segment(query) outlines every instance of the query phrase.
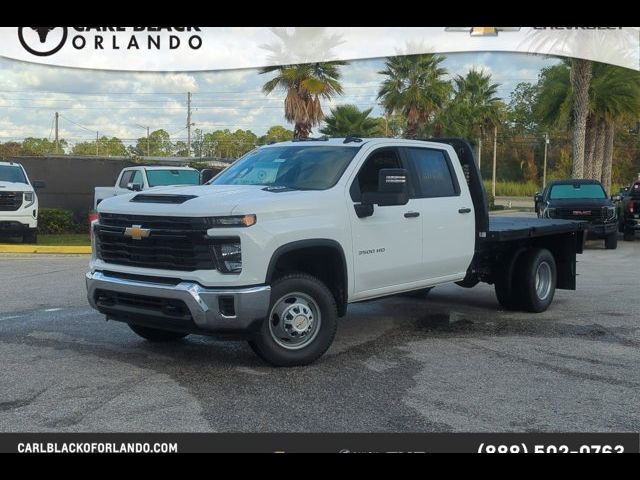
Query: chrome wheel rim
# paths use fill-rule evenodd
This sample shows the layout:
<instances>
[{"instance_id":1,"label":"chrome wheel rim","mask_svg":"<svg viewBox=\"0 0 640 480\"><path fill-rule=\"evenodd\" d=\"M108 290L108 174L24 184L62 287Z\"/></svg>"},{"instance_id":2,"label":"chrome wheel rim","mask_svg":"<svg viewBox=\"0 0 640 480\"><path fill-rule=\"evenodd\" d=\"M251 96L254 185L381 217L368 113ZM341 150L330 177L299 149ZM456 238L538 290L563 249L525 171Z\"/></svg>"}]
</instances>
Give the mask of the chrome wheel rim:
<instances>
[{"instance_id":1,"label":"chrome wheel rim","mask_svg":"<svg viewBox=\"0 0 640 480\"><path fill-rule=\"evenodd\" d=\"M537 297L541 300L545 300L549 295L551 290L552 278L552 273L550 265L546 262L542 261L538 266L536 270L535 282L535 286Z\"/></svg>"},{"instance_id":2,"label":"chrome wheel rim","mask_svg":"<svg viewBox=\"0 0 640 480\"><path fill-rule=\"evenodd\" d=\"M272 339L280 346L288 350L298 350L310 344L317 337L321 322L320 308L314 299L308 295L300 292L295 292L283 296L275 302L269 314L268 321L269 329Z\"/></svg>"}]
</instances>

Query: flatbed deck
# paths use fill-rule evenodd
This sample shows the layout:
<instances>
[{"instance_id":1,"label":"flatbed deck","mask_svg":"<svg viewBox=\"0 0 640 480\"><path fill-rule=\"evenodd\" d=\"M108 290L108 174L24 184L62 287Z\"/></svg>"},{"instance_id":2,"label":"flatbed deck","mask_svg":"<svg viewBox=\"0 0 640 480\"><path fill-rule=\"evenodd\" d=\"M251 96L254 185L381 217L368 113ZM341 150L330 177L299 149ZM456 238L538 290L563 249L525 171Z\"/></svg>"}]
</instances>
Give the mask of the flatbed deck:
<instances>
[{"instance_id":1,"label":"flatbed deck","mask_svg":"<svg viewBox=\"0 0 640 480\"><path fill-rule=\"evenodd\" d=\"M500 242L558 234L562 234L586 230L589 222L554 219L543 219L527 217L519 217L489 216L489 229L485 238L487 241Z\"/></svg>"}]
</instances>

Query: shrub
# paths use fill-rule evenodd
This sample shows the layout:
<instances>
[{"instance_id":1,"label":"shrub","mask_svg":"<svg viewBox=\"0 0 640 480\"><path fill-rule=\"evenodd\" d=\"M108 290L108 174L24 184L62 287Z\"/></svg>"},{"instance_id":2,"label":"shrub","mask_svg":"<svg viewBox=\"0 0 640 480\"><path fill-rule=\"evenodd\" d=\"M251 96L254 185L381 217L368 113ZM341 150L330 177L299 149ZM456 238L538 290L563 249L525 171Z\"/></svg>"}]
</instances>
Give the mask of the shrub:
<instances>
[{"instance_id":1,"label":"shrub","mask_svg":"<svg viewBox=\"0 0 640 480\"><path fill-rule=\"evenodd\" d=\"M88 225L87 221L83 222L78 222L75 220L72 212L64 209L48 208L40 208L38 215L38 230L40 234L58 234L81 233L88 231Z\"/></svg>"}]
</instances>

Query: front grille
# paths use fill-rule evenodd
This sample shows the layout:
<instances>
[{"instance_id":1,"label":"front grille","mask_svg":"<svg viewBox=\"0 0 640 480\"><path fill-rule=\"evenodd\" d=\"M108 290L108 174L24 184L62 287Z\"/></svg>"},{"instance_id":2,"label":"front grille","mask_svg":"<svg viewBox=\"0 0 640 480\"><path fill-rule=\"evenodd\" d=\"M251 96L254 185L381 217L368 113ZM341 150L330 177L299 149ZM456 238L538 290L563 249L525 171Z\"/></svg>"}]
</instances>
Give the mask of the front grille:
<instances>
[{"instance_id":1,"label":"front grille","mask_svg":"<svg viewBox=\"0 0 640 480\"><path fill-rule=\"evenodd\" d=\"M0 192L0 211L14 211L18 210L21 206L23 201L23 192Z\"/></svg>"},{"instance_id":2,"label":"front grille","mask_svg":"<svg viewBox=\"0 0 640 480\"><path fill-rule=\"evenodd\" d=\"M101 213L95 230L96 238L96 253L99 258L108 263L138 267L183 271L208 270L217 269L217 265L214 246L226 240L207 238L206 230L211 226L208 218L168 217L128 215ZM145 238L136 239L124 235L126 229L138 225L144 230L149 229L149 235Z\"/></svg>"},{"instance_id":3,"label":"front grille","mask_svg":"<svg viewBox=\"0 0 640 480\"><path fill-rule=\"evenodd\" d=\"M592 208L557 208L555 212L555 218L575 220L596 221L604 220L607 214L606 209L599 207ZM583 213L576 213L581 212Z\"/></svg>"},{"instance_id":4,"label":"front grille","mask_svg":"<svg viewBox=\"0 0 640 480\"><path fill-rule=\"evenodd\" d=\"M98 289L94 295L94 300L99 308L106 310L142 310L148 314L153 314L182 319L191 320L191 314L185 303L181 300L163 298L131 294L120 292L107 291Z\"/></svg>"}]
</instances>

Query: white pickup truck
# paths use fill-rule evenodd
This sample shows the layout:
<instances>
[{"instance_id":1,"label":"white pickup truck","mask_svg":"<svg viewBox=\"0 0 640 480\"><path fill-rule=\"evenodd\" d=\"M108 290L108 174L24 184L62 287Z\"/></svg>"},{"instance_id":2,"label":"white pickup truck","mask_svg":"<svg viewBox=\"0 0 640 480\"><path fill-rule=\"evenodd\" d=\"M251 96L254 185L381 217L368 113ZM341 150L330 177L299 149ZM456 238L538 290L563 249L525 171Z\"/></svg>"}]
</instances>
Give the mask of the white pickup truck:
<instances>
[{"instance_id":1,"label":"white pickup truck","mask_svg":"<svg viewBox=\"0 0 640 480\"><path fill-rule=\"evenodd\" d=\"M198 185L200 182L200 173L195 169L188 167L164 166L137 166L123 169L116 180L115 186L111 187L95 187L94 202L94 210L104 199L133 192L146 190L153 187L175 185Z\"/></svg>"},{"instance_id":2,"label":"white pickup truck","mask_svg":"<svg viewBox=\"0 0 640 480\"><path fill-rule=\"evenodd\" d=\"M190 333L248 339L253 350L269 363L280 366L304 365L316 360L329 348L336 332L338 317L345 315L348 304L406 292L425 292L437 285L453 282L469 288L481 281L494 284L498 300L504 308L541 312L551 304L555 289L576 289L576 254L583 250L584 223L563 220L507 217L489 219L483 185L469 144L456 138L425 141L359 138L279 142L250 152L205 185L179 188L171 187L104 200L99 206L99 218L93 225L94 251L86 278L89 304L111 319L128 323L134 332L151 341L177 340Z\"/></svg>"},{"instance_id":3,"label":"white pickup truck","mask_svg":"<svg viewBox=\"0 0 640 480\"><path fill-rule=\"evenodd\" d=\"M38 200L35 190L44 187L44 182L38 181L31 182L23 166L14 162L0 162L0 234L7 236L17 236L22 237L24 243L37 243L38 212Z\"/></svg>"}]
</instances>

